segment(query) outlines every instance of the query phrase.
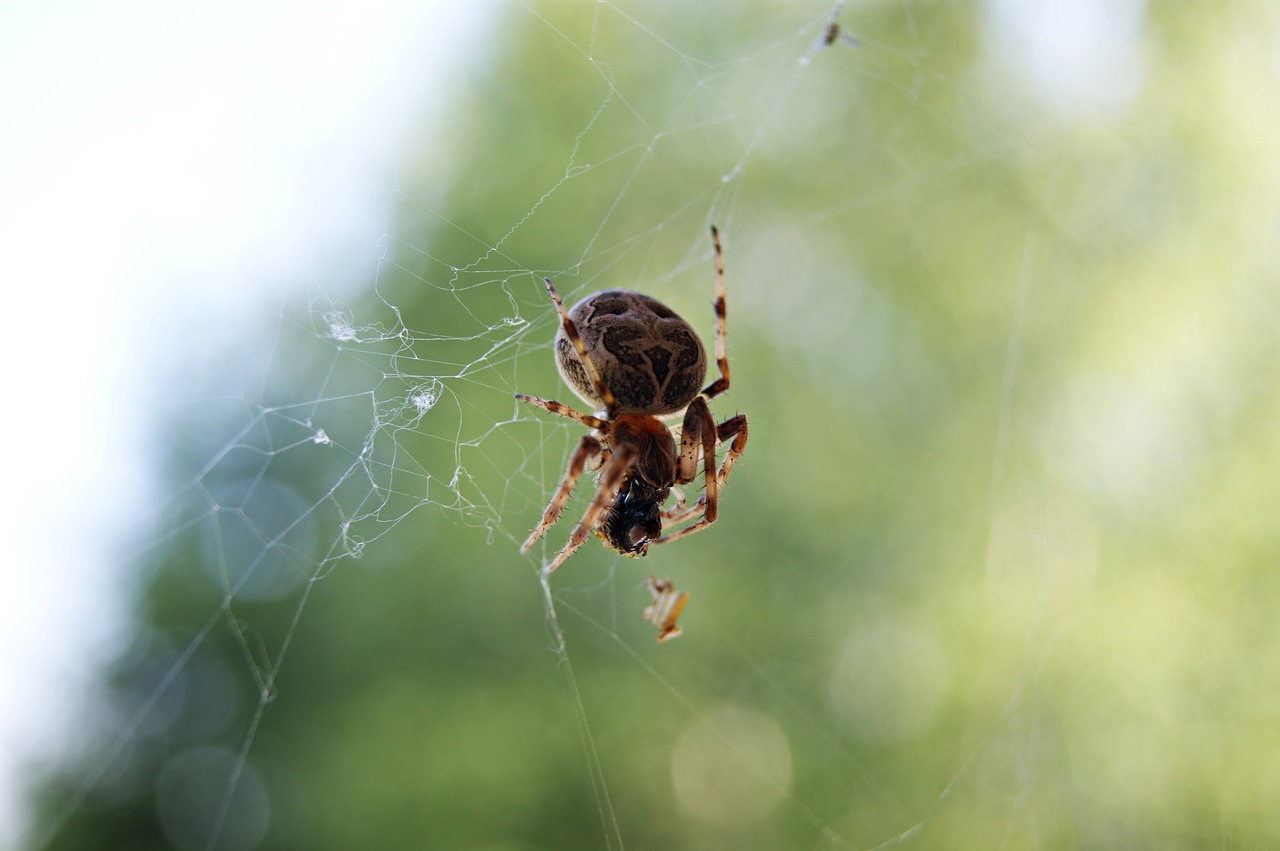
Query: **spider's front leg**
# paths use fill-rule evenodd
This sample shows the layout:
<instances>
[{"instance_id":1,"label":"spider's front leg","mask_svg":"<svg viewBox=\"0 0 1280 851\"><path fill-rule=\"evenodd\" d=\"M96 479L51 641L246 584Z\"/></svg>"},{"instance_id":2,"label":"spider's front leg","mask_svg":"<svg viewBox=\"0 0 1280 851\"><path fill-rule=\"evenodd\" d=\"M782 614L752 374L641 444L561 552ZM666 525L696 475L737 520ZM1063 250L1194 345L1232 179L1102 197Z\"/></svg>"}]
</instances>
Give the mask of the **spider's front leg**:
<instances>
[{"instance_id":1,"label":"spider's front leg","mask_svg":"<svg viewBox=\"0 0 1280 851\"><path fill-rule=\"evenodd\" d=\"M612 455L600 474L599 488L580 521L573 531L568 541L545 570L549 573L553 571L586 541L597 524L602 513L613 501L631 469L638 455L636 448L628 443L614 448Z\"/></svg>"},{"instance_id":2,"label":"spider's front leg","mask_svg":"<svg viewBox=\"0 0 1280 851\"><path fill-rule=\"evenodd\" d=\"M573 346L581 364L588 376L594 391L611 418L616 414L616 402L609 388L604 383L595 365L588 354L575 324L563 305L562 301L550 278L544 278L544 283L560 318L562 330Z\"/></svg>"},{"instance_id":3,"label":"spider's front leg","mask_svg":"<svg viewBox=\"0 0 1280 851\"><path fill-rule=\"evenodd\" d=\"M577 480L590 462L602 455L602 447L599 441L591 435L584 435L570 459L567 470L543 515L541 520L521 547L521 553L527 552L543 533L556 522Z\"/></svg>"}]
</instances>

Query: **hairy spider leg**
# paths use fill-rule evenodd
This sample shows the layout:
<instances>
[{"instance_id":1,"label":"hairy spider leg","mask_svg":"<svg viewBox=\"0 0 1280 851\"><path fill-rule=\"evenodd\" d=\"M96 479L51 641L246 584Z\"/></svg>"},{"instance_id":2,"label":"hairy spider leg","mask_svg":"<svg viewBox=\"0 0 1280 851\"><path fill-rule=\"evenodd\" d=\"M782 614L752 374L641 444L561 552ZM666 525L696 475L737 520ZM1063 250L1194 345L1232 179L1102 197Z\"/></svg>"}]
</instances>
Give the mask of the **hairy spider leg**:
<instances>
[{"instance_id":1,"label":"hairy spider leg","mask_svg":"<svg viewBox=\"0 0 1280 851\"><path fill-rule=\"evenodd\" d=\"M564 307L560 297L554 287L550 278L545 278L544 282L561 319L562 328L574 347L592 383L592 387L603 404L609 419L616 415L616 401L608 387L603 382L598 371L586 352L575 324Z\"/></svg>"},{"instance_id":2,"label":"hairy spider leg","mask_svg":"<svg viewBox=\"0 0 1280 851\"><path fill-rule=\"evenodd\" d=\"M716 299L714 304L716 316L715 354L719 377L700 392L709 400L728 390L730 385L729 368L727 357L726 334L726 293L723 256L718 231L714 225L711 228L716 268Z\"/></svg>"},{"instance_id":3,"label":"hairy spider leg","mask_svg":"<svg viewBox=\"0 0 1280 851\"><path fill-rule=\"evenodd\" d=\"M717 436L718 442L722 443L732 437L734 438L723 460L717 476L718 485L723 486L736 460L742 453L746 445L748 430L746 414L738 414L717 426Z\"/></svg>"},{"instance_id":4,"label":"hairy spider leg","mask_svg":"<svg viewBox=\"0 0 1280 851\"><path fill-rule=\"evenodd\" d=\"M722 462L716 477L718 488L723 488L734 463L741 454L745 446L747 425L746 416L740 413L720 424L717 428L717 441L719 446L732 437L735 438ZM678 500L678 504L664 513L663 517L671 526L684 521L702 511L706 495L699 497L695 504L683 509L684 499Z\"/></svg>"},{"instance_id":5,"label":"hairy spider leg","mask_svg":"<svg viewBox=\"0 0 1280 851\"><path fill-rule=\"evenodd\" d=\"M675 497L675 503L670 508L664 509L661 513L664 527L670 523L673 518L682 514L685 510L687 500L683 491L680 488L672 486L671 491Z\"/></svg>"},{"instance_id":6,"label":"hairy spider leg","mask_svg":"<svg viewBox=\"0 0 1280 851\"><path fill-rule=\"evenodd\" d=\"M733 467L734 463L744 450L748 436L747 417L739 413L715 428L716 438L720 443L733 438L719 469L714 478L717 488L723 487ZM707 527L716 519L717 511L713 504L717 499L719 493L709 490L694 505L667 519L668 523L674 525L696 516L701 509L704 515L696 522L673 533L657 539L654 543L666 543L693 533ZM710 456L710 465L714 465L714 444Z\"/></svg>"},{"instance_id":7,"label":"hairy spider leg","mask_svg":"<svg viewBox=\"0 0 1280 851\"><path fill-rule=\"evenodd\" d=\"M713 521L715 517L718 493L716 467L717 427L705 397L699 395L691 402L686 411L681 429L680 453L677 460L675 480L677 484L687 484L697 476L697 462L700 448L705 472L705 503Z\"/></svg>"},{"instance_id":8,"label":"hairy spider leg","mask_svg":"<svg viewBox=\"0 0 1280 851\"><path fill-rule=\"evenodd\" d=\"M593 435L585 435L570 459L566 473L539 523L521 547L521 552L527 552L536 540L557 520L574 484L592 460L603 462L609 453ZM517 393L515 398L543 409L555 415L567 418L607 435L611 426L607 421L588 415L560 402Z\"/></svg>"},{"instance_id":9,"label":"hairy spider leg","mask_svg":"<svg viewBox=\"0 0 1280 851\"><path fill-rule=\"evenodd\" d=\"M610 424L605 420L580 412L569 406L554 400L547 400L525 394L515 393L516 399L539 407L555 415L571 419L585 426L607 432Z\"/></svg>"},{"instance_id":10,"label":"hairy spider leg","mask_svg":"<svg viewBox=\"0 0 1280 851\"><path fill-rule=\"evenodd\" d=\"M574 485L590 461L600 456L602 451L601 443L591 435L584 435L570 458L566 472L545 511L541 520L521 547L520 551L524 553L528 551L541 535L558 519Z\"/></svg>"},{"instance_id":11,"label":"hairy spider leg","mask_svg":"<svg viewBox=\"0 0 1280 851\"><path fill-rule=\"evenodd\" d=\"M629 444L624 444L614 449L612 456L601 472L598 490L567 542L554 559L545 569L547 573L552 572L587 540L598 521L601 514L612 502L630 470L638 454L637 448Z\"/></svg>"}]
</instances>

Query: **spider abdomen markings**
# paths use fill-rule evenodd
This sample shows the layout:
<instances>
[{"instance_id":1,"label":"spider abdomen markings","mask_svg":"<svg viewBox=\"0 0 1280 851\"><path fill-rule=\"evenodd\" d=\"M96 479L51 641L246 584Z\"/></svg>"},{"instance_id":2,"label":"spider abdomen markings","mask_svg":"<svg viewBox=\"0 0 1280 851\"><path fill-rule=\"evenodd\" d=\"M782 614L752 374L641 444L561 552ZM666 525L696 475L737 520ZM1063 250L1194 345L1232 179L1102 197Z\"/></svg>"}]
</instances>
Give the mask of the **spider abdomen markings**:
<instances>
[{"instance_id":1,"label":"spider abdomen markings","mask_svg":"<svg viewBox=\"0 0 1280 851\"><path fill-rule=\"evenodd\" d=\"M615 398L617 413L660 415L681 411L697 394L707 371L706 352L691 326L668 307L647 295L627 290L609 290L590 295L568 311L588 356L600 375L601 381ZM574 347L561 328L556 341L557 363L562 376L578 395L599 410L603 406Z\"/></svg>"},{"instance_id":2,"label":"spider abdomen markings","mask_svg":"<svg viewBox=\"0 0 1280 851\"><path fill-rule=\"evenodd\" d=\"M670 377L666 383L664 393L664 405L673 409L683 408L698 394L706 369L705 353L699 340L691 331L678 331L672 335L669 342L675 349L674 363L672 364Z\"/></svg>"},{"instance_id":3,"label":"spider abdomen markings","mask_svg":"<svg viewBox=\"0 0 1280 851\"><path fill-rule=\"evenodd\" d=\"M671 358L671 352L660 346L650 346L644 350L644 357L648 360L650 368L659 385L665 385L670 374ZM606 334L606 347L609 343Z\"/></svg>"}]
</instances>

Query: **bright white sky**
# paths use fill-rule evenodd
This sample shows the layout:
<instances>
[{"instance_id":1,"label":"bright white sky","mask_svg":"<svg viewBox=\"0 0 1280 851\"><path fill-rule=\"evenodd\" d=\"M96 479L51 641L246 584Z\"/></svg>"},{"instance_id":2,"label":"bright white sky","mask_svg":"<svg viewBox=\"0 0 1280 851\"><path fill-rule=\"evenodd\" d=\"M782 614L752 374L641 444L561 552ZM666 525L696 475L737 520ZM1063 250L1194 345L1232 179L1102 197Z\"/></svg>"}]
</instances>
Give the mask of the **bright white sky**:
<instances>
[{"instance_id":1,"label":"bright white sky","mask_svg":"<svg viewBox=\"0 0 1280 851\"><path fill-rule=\"evenodd\" d=\"M494 3L393 0L339 4L260 2L102 4L85 2L10 4L0 15L0 276L13 317L2 336L6 503L0 513L6 604L0 635L0 848L14 846L29 825L23 790L35 761L71 739L75 694L95 663L110 655L123 620L127 582L118 554L137 516L154 500L145 442L152 415L150 358L179 364L230 331L249 338L273 295L311 279L327 245L365 241L371 271L394 184L394 160L407 123L438 115L436 136L446 137L450 73L481 55Z\"/></svg>"}]
</instances>

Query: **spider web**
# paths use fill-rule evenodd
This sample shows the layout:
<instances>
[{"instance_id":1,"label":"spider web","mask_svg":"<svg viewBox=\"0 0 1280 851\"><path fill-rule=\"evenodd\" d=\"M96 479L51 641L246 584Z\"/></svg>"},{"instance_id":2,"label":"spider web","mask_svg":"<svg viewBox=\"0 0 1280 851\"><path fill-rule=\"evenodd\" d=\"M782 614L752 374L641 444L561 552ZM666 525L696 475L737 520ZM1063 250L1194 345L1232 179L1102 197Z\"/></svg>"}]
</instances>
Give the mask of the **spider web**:
<instances>
[{"instance_id":1,"label":"spider web","mask_svg":"<svg viewBox=\"0 0 1280 851\"><path fill-rule=\"evenodd\" d=\"M607 3L514 5L494 20L475 78L460 82L445 138L427 133L398 169L393 211L358 288L315 280L302 301L281 306L266 361L233 358L162 408L168 498L130 563L142 577L131 644L109 668L81 750L43 788L41 846L88 847L132 835L182 848L327 847L997 847L1263 844L1280 830L1265 804L1280 767L1240 750L1267 725L1233 696L1266 668L1265 606L1276 580L1258 567L1276 554L1277 489L1255 462L1274 458L1275 385L1275 369L1276 173L1260 165L1243 179L1225 165L1276 133L1274 123L1178 149L1152 116L1193 136L1199 124L1163 96L1184 82L1150 50L1183 45L1216 70L1271 13L1245 4L1201 33L1143 6L1054 5L1061 40L1006 3L674 7ZM551 276L567 302L608 286L641 289L670 305L712 339L712 223L724 234L733 388L712 405L719 420L745 411L753 434L711 529L633 562L590 543L551 576L542 571L591 495L584 481L560 521L526 557L517 551L560 478L581 430L516 403L516 391L573 402L551 363L556 320L540 280ZM651 572L690 593L680 640L659 646L640 617ZM1215 107L1230 127L1276 93L1274 68ZM1231 186L1231 208L1199 197L1198 168ZM1211 220L1226 236L1193 249L1186 237ZM1051 69L1020 52L1027 41L1064 58ZM1229 293L1211 287L1232 244ZM1198 574L1211 561L1228 581L1211 586ZM1224 498L1263 510L1215 510Z\"/></svg>"}]
</instances>

